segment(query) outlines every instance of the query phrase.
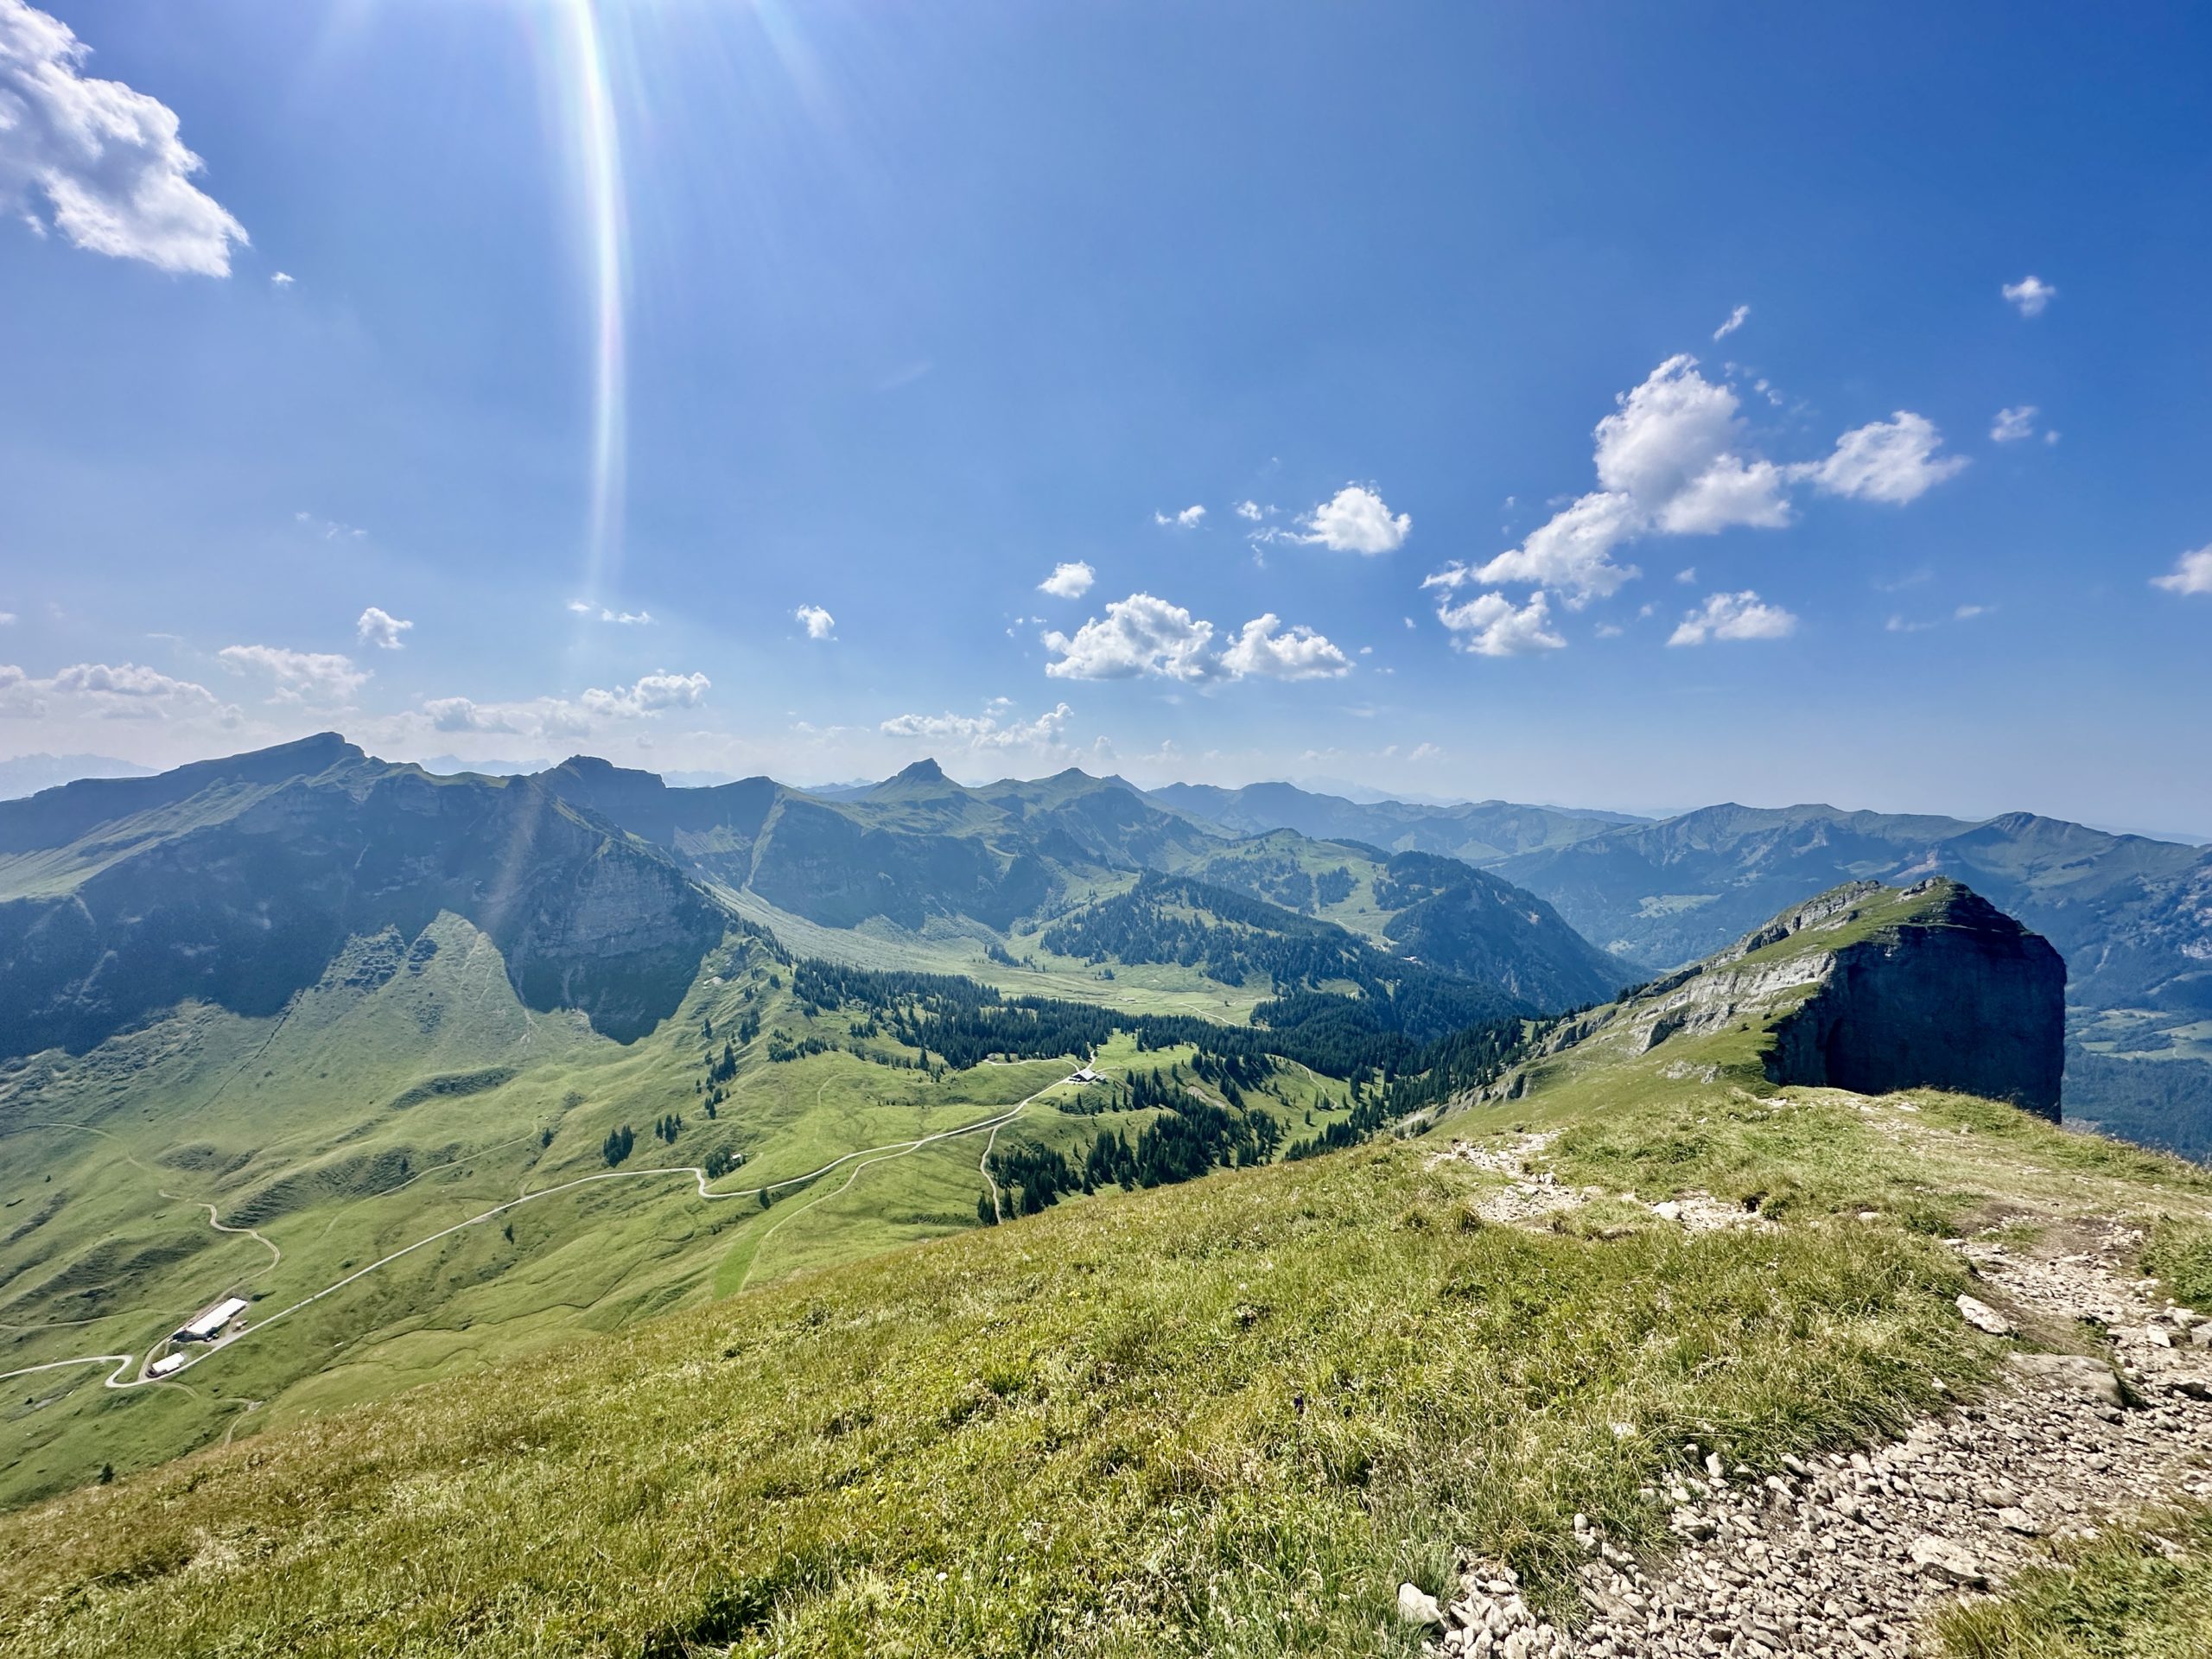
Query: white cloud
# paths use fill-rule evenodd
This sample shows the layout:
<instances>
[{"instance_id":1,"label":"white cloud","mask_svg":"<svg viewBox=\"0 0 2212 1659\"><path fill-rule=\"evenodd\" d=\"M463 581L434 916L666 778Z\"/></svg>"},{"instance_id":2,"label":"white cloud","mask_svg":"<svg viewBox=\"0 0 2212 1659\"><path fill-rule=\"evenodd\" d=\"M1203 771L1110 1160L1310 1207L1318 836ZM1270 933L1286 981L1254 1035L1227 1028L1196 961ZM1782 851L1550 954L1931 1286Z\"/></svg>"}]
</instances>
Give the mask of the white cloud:
<instances>
[{"instance_id":1,"label":"white cloud","mask_svg":"<svg viewBox=\"0 0 2212 1659\"><path fill-rule=\"evenodd\" d=\"M273 273L270 278L272 287L285 288L294 285L296 280L289 273L279 270Z\"/></svg>"},{"instance_id":2,"label":"white cloud","mask_svg":"<svg viewBox=\"0 0 2212 1659\"><path fill-rule=\"evenodd\" d=\"M79 248L113 257L142 260L166 270L221 276L229 275L231 245L248 243L247 232L232 215L190 181L203 164L180 140L177 115L157 100L117 81L86 78L79 72L90 51L63 22L20 0L0 0L0 200L25 204L42 194L56 228Z\"/></svg>"},{"instance_id":3,"label":"white cloud","mask_svg":"<svg viewBox=\"0 0 2212 1659\"><path fill-rule=\"evenodd\" d=\"M1145 593L1107 604L1105 618L1088 620L1071 638L1058 632L1046 633L1043 643L1059 658L1046 665L1047 675L1062 678L1109 680L1153 675L1185 681L1204 680L1214 671L1207 652L1215 630L1211 623L1194 619L1187 610Z\"/></svg>"},{"instance_id":4,"label":"white cloud","mask_svg":"<svg viewBox=\"0 0 2212 1659\"><path fill-rule=\"evenodd\" d=\"M1717 593L1709 596L1701 608L1688 613L1668 640L1669 646L1700 645L1710 639L1728 640L1770 639L1786 637L1795 631L1798 619L1786 609L1763 602L1754 591L1746 590L1736 593Z\"/></svg>"},{"instance_id":5,"label":"white cloud","mask_svg":"<svg viewBox=\"0 0 2212 1659\"><path fill-rule=\"evenodd\" d=\"M794 617L803 626L809 639L818 641L828 640L833 637L835 619L826 609L816 605L802 605L793 612Z\"/></svg>"},{"instance_id":6,"label":"white cloud","mask_svg":"<svg viewBox=\"0 0 2212 1659\"><path fill-rule=\"evenodd\" d=\"M219 659L235 672L256 672L267 675L272 682L272 701L334 704L345 702L371 676L341 654L306 652L263 645L226 646L218 652Z\"/></svg>"},{"instance_id":7,"label":"white cloud","mask_svg":"<svg viewBox=\"0 0 2212 1659\"><path fill-rule=\"evenodd\" d=\"M2046 283L2031 273L2017 283L2004 284L2000 291L2003 298L2014 305L2023 317L2034 317L2041 315L2059 291L2055 285Z\"/></svg>"},{"instance_id":8,"label":"white cloud","mask_svg":"<svg viewBox=\"0 0 2212 1659\"><path fill-rule=\"evenodd\" d=\"M1889 422L1875 422L1842 435L1828 459L1790 469L1827 493L1900 505L1914 500L1936 484L1955 475L1967 464L1965 457L1936 457L1942 440L1934 424L1923 416L1900 410Z\"/></svg>"},{"instance_id":9,"label":"white cloud","mask_svg":"<svg viewBox=\"0 0 2212 1659\"><path fill-rule=\"evenodd\" d=\"M1393 516L1380 495L1372 488L1348 483L1328 501L1319 505L1302 521L1308 533L1299 539L1333 550L1373 556L1391 552L1402 545L1411 531L1410 515L1402 512Z\"/></svg>"},{"instance_id":10,"label":"white cloud","mask_svg":"<svg viewBox=\"0 0 2212 1659\"><path fill-rule=\"evenodd\" d=\"M1090 588L1095 580L1095 571L1090 564L1083 562L1058 563L1046 578L1037 585L1039 590L1057 598L1071 599L1079 597Z\"/></svg>"},{"instance_id":11,"label":"white cloud","mask_svg":"<svg viewBox=\"0 0 2212 1659\"><path fill-rule=\"evenodd\" d=\"M1692 357L1679 355L1662 364L1596 425L1594 458L1601 489L1578 498L1515 548L1491 561L1475 574L1482 582L1525 582L1566 590L1570 606L1611 594L1638 572L1612 558L1616 548L1645 534L1705 534L1737 525L1775 527L1789 522L1785 474L1771 462L1740 454L1743 429L1736 394L1726 385L1706 381Z\"/></svg>"},{"instance_id":12,"label":"white cloud","mask_svg":"<svg viewBox=\"0 0 2212 1659\"><path fill-rule=\"evenodd\" d=\"M1019 749L1052 750L1060 745L1063 729L1073 713L1065 702L1027 721L1003 720L1005 699L995 699L993 711L979 715L905 714L883 721L878 729L888 737L956 743L980 752Z\"/></svg>"},{"instance_id":13,"label":"white cloud","mask_svg":"<svg viewBox=\"0 0 2212 1659\"><path fill-rule=\"evenodd\" d=\"M15 613L5 612L0 612L0 626L11 626L18 620Z\"/></svg>"},{"instance_id":14,"label":"white cloud","mask_svg":"<svg viewBox=\"0 0 2212 1659\"><path fill-rule=\"evenodd\" d=\"M1694 585L1698 578L1695 566L1683 568L1677 571L1675 577L1675 582L1685 585Z\"/></svg>"},{"instance_id":15,"label":"white cloud","mask_svg":"<svg viewBox=\"0 0 2212 1659\"><path fill-rule=\"evenodd\" d=\"M1414 747L1407 757L1409 761L1416 763L1425 763L1443 758L1444 752L1435 744L1424 741Z\"/></svg>"},{"instance_id":16,"label":"white cloud","mask_svg":"<svg viewBox=\"0 0 2212 1659\"><path fill-rule=\"evenodd\" d=\"M1220 655L1222 671L1234 678L1257 677L1293 680L1344 677L1352 667L1344 651L1308 626L1296 626L1283 629L1277 616L1271 613L1249 621Z\"/></svg>"},{"instance_id":17,"label":"white cloud","mask_svg":"<svg viewBox=\"0 0 2212 1659\"><path fill-rule=\"evenodd\" d=\"M2000 444L2025 441L2035 435L2037 408L2032 404L2001 409L1993 419L1989 435L1992 441Z\"/></svg>"},{"instance_id":18,"label":"white cloud","mask_svg":"<svg viewBox=\"0 0 2212 1659\"><path fill-rule=\"evenodd\" d=\"M1049 677L1105 681L1153 677L1192 683L1214 679L1272 678L1287 680L1340 677L1351 671L1351 660L1342 649L1308 626L1284 624L1272 613L1248 622L1216 651L1216 625L1154 595L1139 593L1108 604L1104 618L1091 618L1071 636L1054 631L1043 635L1043 644L1058 657L1046 666Z\"/></svg>"},{"instance_id":19,"label":"white cloud","mask_svg":"<svg viewBox=\"0 0 2212 1659\"><path fill-rule=\"evenodd\" d=\"M1744 429L1734 391L1704 380L1693 358L1681 354L1662 364L1597 426L1595 460L1599 484L1607 491L1629 497L1663 534L1710 533L1735 524L1773 526L1788 523L1789 514L1780 469L1763 460L1744 458L1736 452Z\"/></svg>"},{"instance_id":20,"label":"white cloud","mask_svg":"<svg viewBox=\"0 0 2212 1659\"><path fill-rule=\"evenodd\" d=\"M398 650L404 648L403 634L415 626L411 620L397 619L378 607L372 606L364 610L357 623L358 637L361 642L385 650Z\"/></svg>"},{"instance_id":21,"label":"white cloud","mask_svg":"<svg viewBox=\"0 0 2212 1659\"><path fill-rule=\"evenodd\" d=\"M296 523L317 530L326 542L345 539L365 539L367 535L366 530L334 521L318 519L313 513L300 510L294 514Z\"/></svg>"},{"instance_id":22,"label":"white cloud","mask_svg":"<svg viewBox=\"0 0 2212 1659\"><path fill-rule=\"evenodd\" d=\"M1716 342L1738 330L1748 319L1751 308L1746 304L1739 304L1734 307L1727 319L1713 332L1713 338Z\"/></svg>"},{"instance_id":23,"label":"white cloud","mask_svg":"<svg viewBox=\"0 0 2212 1659\"><path fill-rule=\"evenodd\" d=\"M1154 514L1155 524L1186 529L1197 528L1206 516L1207 509L1202 505L1195 504L1172 514L1159 512Z\"/></svg>"},{"instance_id":24,"label":"white cloud","mask_svg":"<svg viewBox=\"0 0 2212 1659\"><path fill-rule=\"evenodd\" d=\"M674 674L663 669L641 677L631 687L611 690L588 689L580 700L584 709L592 714L618 718L634 718L655 715L668 709L696 707L702 703L712 683L703 673Z\"/></svg>"},{"instance_id":25,"label":"white cloud","mask_svg":"<svg viewBox=\"0 0 2212 1659\"><path fill-rule=\"evenodd\" d=\"M1264 518L1268 510L1264 509L1255 500L1249 499L1236 503L1234 510L1238 517L1252 522L1258 522Z\"/></svg>"},{"instance_id":26,"label":"white cloud","mask_svg":"<svg viewBox=\"0 0 2212 1659\"><path fill-rule=\"evenodd\" d=\"M603 623L625 626L648 626L654 620L650 613L643 610L636 612L620 611L582 599L574 599L568 602L567 608L571 613L586 617L596 616L596 620Z\"/></svg>"},{"instance_id":27,"label":"white cloud","mask_svg":"<svg viewBox=\"0 0 2212 1659\"><path fill-rule=\"evenodd\" d=\"M0 664L0 716L35 717L60 712L122 720L160 720L210 716L228 727L240 719L238 709L224 703L204 686L137 664L78 664L64 667L48 679L34 678L17 665Z\"/></svg>"},{"instance_id":28,"label":"white cloud","mask_svg":"<svg viewBox=\"0 0 2212 1659\"><path fill-rule=\"evenodd\" d=\"M1636 566L1612 562L1613 550L1645 531L1650 521L1629 496L1602 491L1582 496L1528 537L1519 548L1510 550L1471 571L1456 563L1427 579L1423 586L1523 582L1567 590L1568 604L1578 607L1592 598L1609 595L1640 573Z\"/></svg>"},{"instance_id":29,"label":"white cloud","mask_svg":"<svg viewBox=\"0 0 2212 1659\"><path fill-rule=\"evenodd\" d=\"M2170 574L2152 579L2152 586L2183 595L2212 594L2212 544L2193 551L2184 552L2177 558L2175 569Z\"/></svg>"},{"instance_id":30,"label":"white cloud","mask_svg":"<svg viewBox=\"0 0 2212 1659\"><path fill-rule=\"evenodd\" d=\"M1961 621L1969 620L1986 613L1991 607L1983 604L1967 603L1958 606L1954 612L1954 620Z\"/></svg>"},{"instance_id":31,"label":"white cloud","mask_svg":"<svg viewBox=\"0 0 2212 1659\"><path fill-rule=\"evenodd\" d=\"M588 716L575 704L561 698L542 697L518 702L480 703L461 696L424 700L420 711L434 730L444 733L501 734L555 739L586 738L594 730Z\"/></svg>"},{"instance_id":32,"label":"white cloud","mask_svg":"<svg viewBox=\"0 0 2212 1659\"><path fill-rule=\"evenodd\" d=\"M449 733L473 732L515 732L519 728L498 708L480 706L467 697L455 696L425 700L421 708L435 730Z\"/></svg>"},{"instance_id":33,"label":"white cloud","mask_svg":"<svg viewBox=\"0 0 2212 1659\"><path fill-rule=\"evenodd\" d=\"M1483 592L1458 605L1441 604L1437 614L1446 628L1453 633L1455 647L1471 653L1491 657L1521 656L1564 648L1567 642L1550 624L1548 594L1539 590L1523 606L1516 607L1503 592Z\"/></svg>"},{"instance_id":34,"label":"white cloud","mask_svg":"<svg viewBox=\"0 0 2212 1659\"><path fill-rule=\"evenodd\" d=\"M1612 594L1640 572L1614 556L1620 548L1645 536L1712 534L1731 527L1778 528L1792 522L1789 486L1802 480L1833 493L1894 501L1909 500L1965 463L1934 456L1941 437L1924 417L1907 412L1847 434L1827 461L1783 467L1751 452L1736 391L1702 377L1693 357L1679 354L1662 364L1594 428L1594 461L1600 488L1575 498L1519 545L1470 570L1455 563L1429 580L1446 586L1522 582L1562 593L1571 608Z\"/></svg>"}]
</instances>

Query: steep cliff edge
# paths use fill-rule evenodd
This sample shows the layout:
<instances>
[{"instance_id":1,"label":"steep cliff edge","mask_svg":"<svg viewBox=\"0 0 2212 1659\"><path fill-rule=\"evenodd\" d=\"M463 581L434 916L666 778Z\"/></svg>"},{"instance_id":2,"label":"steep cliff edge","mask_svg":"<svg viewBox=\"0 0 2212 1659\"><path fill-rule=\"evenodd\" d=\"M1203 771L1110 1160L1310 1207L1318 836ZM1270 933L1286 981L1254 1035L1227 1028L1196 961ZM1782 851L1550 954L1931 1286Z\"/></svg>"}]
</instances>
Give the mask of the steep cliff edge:
<instances>
[{"instance_id":1,"label":"steep cliff edge","mask_svg":"<svg viewBox=\"0 0 2212 1659\"><path fill-rule=\"evenodd\" d=\"M1671 1069L1706 1071L1745 1063L1732 1044L1699 1043L1749 1033L1758 1066L1770 1084L1834 1087L1871 1095L1927 1086L2008 1102L2057 1122L2063 1056L2065 963L2053 946L1959 882L1935 877L1899 890L1870 881L1846 884L1794 907L1706 961L1651 982L1613 1006L1565 1023L1543 1044L1538 1060L1581 1047L1640 1054L1667 1046ZM1517 1097L1534 1077L1522 1074L1490 1092Z\"/></svg>"},{"instance_id":2,"label":"steep cliff edge","mask_svg":"<svg viewBox=\"0 0 2212 1659\"><path fill-rule=\"evenodd\" d=\"M1925 1085L2009 1102L2057 1122L2063 1060L2065 963L2054 947L1969 889L1948 879L1933 879L1897 893L1868 883L1823 895L1827 914L1802 923L1744 959L1753 962L1766 950L1811 950L1830 964L1809 998L1776 1023L1767 1071L1776 1083L1833 1086L1869 1095Z\"/></svg>"}]
</instances>

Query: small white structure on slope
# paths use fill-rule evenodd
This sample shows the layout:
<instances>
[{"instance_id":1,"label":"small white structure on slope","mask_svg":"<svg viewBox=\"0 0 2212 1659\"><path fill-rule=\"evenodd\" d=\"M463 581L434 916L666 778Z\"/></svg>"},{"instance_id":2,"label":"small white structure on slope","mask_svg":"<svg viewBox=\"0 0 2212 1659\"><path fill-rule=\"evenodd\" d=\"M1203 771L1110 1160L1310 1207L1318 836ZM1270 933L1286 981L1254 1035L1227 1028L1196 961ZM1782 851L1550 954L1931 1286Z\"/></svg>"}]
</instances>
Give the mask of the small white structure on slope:
<instances>
[{"instance_id":1,"label":"small white structure on slope","mask_svg":"<svg viewBox=\"0 0 2212 1659\"><path fill-rule=\"evenodd\" d=\"M175 1340L198 1342L210 1340L232 1319L246 1310L249 1305L244 1298L230 1297L219 1302L178 1330L175 1334Z\"/></svg>"},{"instance_id":2,"label":"small white structure on slope","mask_svg":"<svg viewBox=\"0 0 2212 1659\"><path fill-rule=\"evenodd\" d=\"M187 1356L181 1353L171 1353L152 1363L147 1369L149 1376L157 1378L166 1376L182 1367L187 1362Z\"/></svg>"}]
</instances>

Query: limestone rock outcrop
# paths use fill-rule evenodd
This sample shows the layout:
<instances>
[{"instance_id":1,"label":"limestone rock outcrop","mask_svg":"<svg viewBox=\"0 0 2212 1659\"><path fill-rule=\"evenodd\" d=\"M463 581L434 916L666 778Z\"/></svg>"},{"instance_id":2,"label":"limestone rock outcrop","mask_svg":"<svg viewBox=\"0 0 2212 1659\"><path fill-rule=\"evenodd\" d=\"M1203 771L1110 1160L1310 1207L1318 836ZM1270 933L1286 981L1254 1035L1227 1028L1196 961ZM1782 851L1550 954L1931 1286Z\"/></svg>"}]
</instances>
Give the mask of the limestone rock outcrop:
<instances>
[{"instance_id":1,"label":"limestone rock outcrop","mask_svg":"<svg viewBox=\"0 0 2212 1659\"><path fill-rule=\"evenodd\" d=\"M1871 1095L1927 1085L2005 1101L2056 1121L2060 1116L2066 967L2056 949L1967 888L1944 878L1904 890L1902 912L1821 954L1827 965L1802 1004L1778 1021L1768 1074L1777 1083L1836 1087ZM1826 925L1847 934L1858 931L1831 911ZM1831 903L1850 889L1822 897Z\"/></svg>"}]
</instances>

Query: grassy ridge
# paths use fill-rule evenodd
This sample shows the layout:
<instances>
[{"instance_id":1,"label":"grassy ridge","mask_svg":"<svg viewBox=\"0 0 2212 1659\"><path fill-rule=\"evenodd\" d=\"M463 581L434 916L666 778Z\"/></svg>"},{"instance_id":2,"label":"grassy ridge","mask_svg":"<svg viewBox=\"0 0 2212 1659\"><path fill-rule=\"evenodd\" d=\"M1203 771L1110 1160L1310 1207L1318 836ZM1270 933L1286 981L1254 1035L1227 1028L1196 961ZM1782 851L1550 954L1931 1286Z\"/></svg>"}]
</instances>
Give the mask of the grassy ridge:
<instances>
[{"instance_id":1,"label":"grassy ridge","mask_svg":"<svg viewBox=\"0 0 2212 1659\"><path fill-rule=\"evenodd\" d=\"M848 1652L862 1644L962 1653L1370 1651L1399 1575L1440 1582L1457 1542L1502 1556L1555 1588L1578 1509L1633 1539L1654 1537L1660 1518L1636 1490L1692 1438L1754 1463L1893 1427L1981 1367L1946 1307L1957 1268L1909 1235L1840 1226L1693 1239L1656 1228L1604 1243L1480 1224L1468 1207L1495 1179L1395 1146L1103 1201L780 1286L470 1384L445 1384L0 1522L7 1651L634 1651Z\"/></svg>"}]
</instances>

